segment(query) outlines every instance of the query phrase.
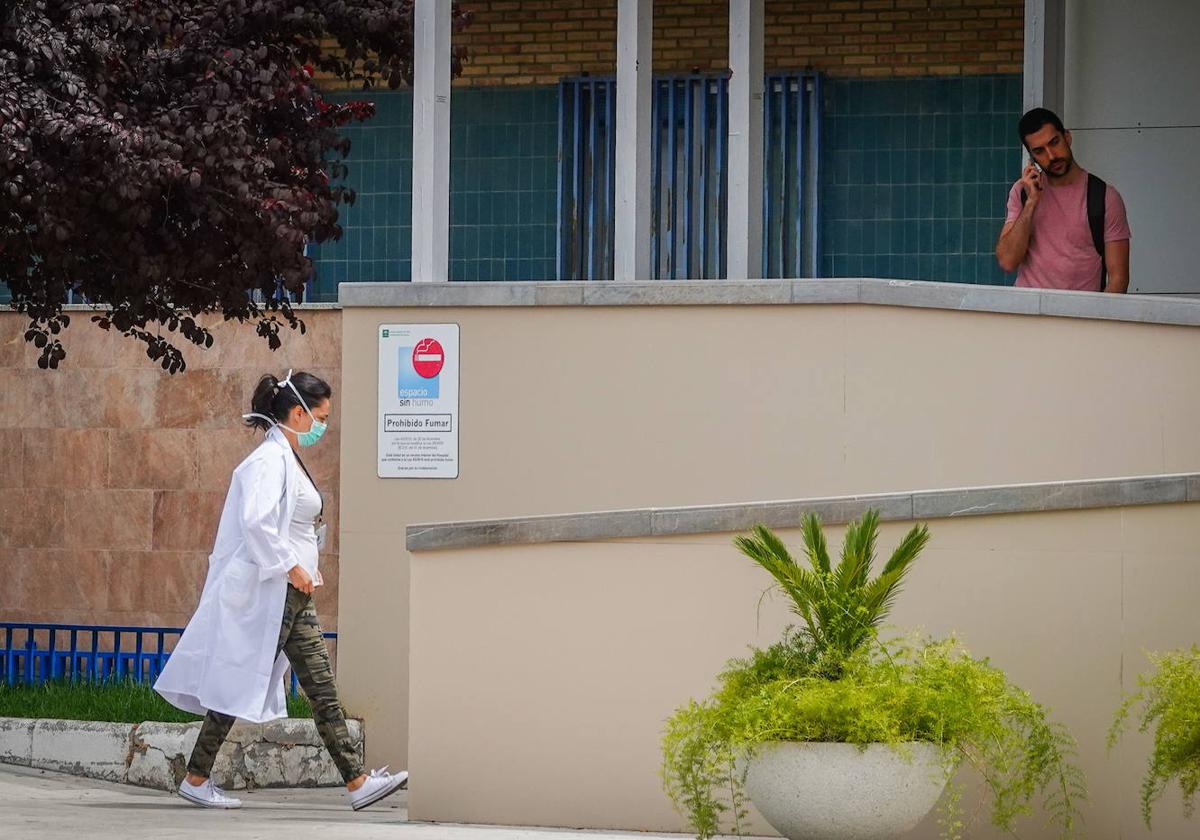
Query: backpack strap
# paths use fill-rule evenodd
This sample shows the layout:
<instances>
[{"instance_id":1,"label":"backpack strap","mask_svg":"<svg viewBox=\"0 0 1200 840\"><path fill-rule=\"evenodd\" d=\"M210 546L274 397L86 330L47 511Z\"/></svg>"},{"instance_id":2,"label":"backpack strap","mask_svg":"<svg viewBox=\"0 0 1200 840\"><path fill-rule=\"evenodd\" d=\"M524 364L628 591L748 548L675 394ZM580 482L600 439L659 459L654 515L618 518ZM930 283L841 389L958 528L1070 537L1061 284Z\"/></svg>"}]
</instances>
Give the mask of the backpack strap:
<instances>
[{"instance_id":1,"label":"backpack strap","mask_svg":"<svg viewBox=\"0 0 1200 840\"><path fill-rule=\"evenodd\" d=\"M1106 194L1107 186L1106 182L1089 171L1088 175L1086 204L1088 224L1094 246L1101 259L1100 291L1105 291L1107 276L1105 261L1105 244L1104 239Z\"/></svg>"}]
</instances>

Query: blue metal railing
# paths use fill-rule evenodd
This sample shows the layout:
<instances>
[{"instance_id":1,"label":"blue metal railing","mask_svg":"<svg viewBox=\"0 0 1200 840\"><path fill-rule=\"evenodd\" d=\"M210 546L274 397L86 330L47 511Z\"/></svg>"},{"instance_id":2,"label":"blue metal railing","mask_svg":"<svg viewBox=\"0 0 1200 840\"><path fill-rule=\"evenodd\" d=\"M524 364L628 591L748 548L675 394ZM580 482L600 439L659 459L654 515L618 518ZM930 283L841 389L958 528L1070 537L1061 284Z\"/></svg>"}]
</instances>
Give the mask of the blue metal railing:
<instances>
[{"instance_id":1,"label":"blue metal railing","mask_svg":"<svg viewBox=\"0 0 1200 840\"><path fill-rule=\"evenodd\" d=\"M182 628L0 622L3 644L0 648L0 677L9 687L17 683L36 684L58 679L99 682L124 680L152 683L157 678L170 655L171 650L182 632ZM290 691L295 696L300 688L293 672L290 676ZM325 632L324 638L332 642L336 653L337 632Z\"/></svg>"},{"instance_id":2,"label":"blue metal railing","mask_svg":"<svg viewBox=\"0 0 1200 840\"><path fill-rule=\"evenodd\" d=\"M819 240L817 224L819 213L820 123L821 82L819 74L767 74L764 90L763 164L764 168L763 277L815 277L819 263Z\"/></svg>"},{"instance_id":3,"label":"blue metal railing","mask_svg":"<svg viewBox=\"0 0 1200 840\"><path fill-rule=\"evenodd\" d=\"M687 74L656 77L653 84L651 155L651 258L653 279L708 279L726 276L726 224L728 185L728 74ZM821 91L818 74L772 73L765 77L763 144L763 277L816 276L819 257L818 214L819 138ZM558 280L601 280L613 277L615 130L615 79L585 76L560 82L558 202Z\"/></svg>"}]
</instances>

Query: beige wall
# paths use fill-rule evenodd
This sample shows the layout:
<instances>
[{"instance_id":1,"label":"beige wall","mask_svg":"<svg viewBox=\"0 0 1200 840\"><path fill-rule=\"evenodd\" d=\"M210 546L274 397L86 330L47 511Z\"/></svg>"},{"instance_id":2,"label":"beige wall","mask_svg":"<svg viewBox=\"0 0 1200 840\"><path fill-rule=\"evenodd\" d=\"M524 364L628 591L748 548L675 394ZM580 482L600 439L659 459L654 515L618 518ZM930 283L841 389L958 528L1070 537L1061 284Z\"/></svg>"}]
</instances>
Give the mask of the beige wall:
<instances>
[{"instance_id":1,"label":"beige wall","mask_svg":"<svg viewBox=\"0 0 1200 840\"><path fill-rule=\"evenodd\" d=\"M708 693L724 660L775 640L789 615L778 597L756 609L769 578L734 549L728 533L699 536L457 549L413 555L411 817L428 820L666 830L684 829L661 790L658 775L661 724L677 705ZM933 539L914 569L892 617L895 624L939 635L957 633L974 654L989 657L1075 733L1092 795L1082 836L1099 840L1150 836L1139 819L1139 785L1149 748L1147 737L1129 737L1110 758L1102 742L1123 688L1129 690L1148 663L1142 652L1189 645L1200 637L1195 606L1200 599L1200 510L1194 503L1091 511L990 516L929 522ZM1183 822L1178 794L1172 790L1156 813L1154 838L1195 838L1197 825ZM910 524L890 523L883 527L879 553L889 553ZM1038 817L1021 823L1016 832L1027 840L1053 837ZM964 832L971 838L999 837L983 819ZM910 836L937 837L932 817ZM976 784L969 778L968 814L975 812ZM840 547L843 528L830 528L830 543ZM786 542L799 546L799 532L786 531Z\"/></svg>"},{"instance_id":2,"label":"beige wall","mask_svg":"<svg viewBox=\"0 0 1200 840\"><path fill-rule=\"evenodd\" d=\"M288 367L310 370L330 382L340 402L341 312L327 309L303 311L307 334L284 331L282 348L273 354L251 326L210 320L215 346L205 351L186 345L187 372L171 377L145 357L143 344L93 326L86 312L75 312L64 340L69 355L58 371L44 371L36 367L37 351L21 338L28 319L11 312L0 312L0 582L0 618L12 621L183 626L197 602L231 470L262 437L240 423L259 375L270 371L281 377ZM327 439L306 460L325 495L333 540L321 563L328 588L317 597L323 624L336 630L338 569L338 411Z\"/></svg>"},{"instance_id":3,"label":"beige wall","mask_svg":"<svg viewBox=\"0 0 1200 840\"><path fill-rule=\"evenodd\" d=\"M348 704L370 726L369 759L401 764L408 750L409 566L403 531L411 523L654 506L687 505L1184 471L1200 469L1200 395L1192 385L1200 360L1200 331L1188 327L882 306L796 305L344 309L345 433L342 440L343 493L340 681ZM380 480L376 476L377 324L457 321L462 333L461 474L453 481ZM422 795L414 777L413 804L420 814ZM470 633L485 636L491 629L471 622ZM421 773L421 755L413 753L413 770Z\"/></svg>"}]
</instances>

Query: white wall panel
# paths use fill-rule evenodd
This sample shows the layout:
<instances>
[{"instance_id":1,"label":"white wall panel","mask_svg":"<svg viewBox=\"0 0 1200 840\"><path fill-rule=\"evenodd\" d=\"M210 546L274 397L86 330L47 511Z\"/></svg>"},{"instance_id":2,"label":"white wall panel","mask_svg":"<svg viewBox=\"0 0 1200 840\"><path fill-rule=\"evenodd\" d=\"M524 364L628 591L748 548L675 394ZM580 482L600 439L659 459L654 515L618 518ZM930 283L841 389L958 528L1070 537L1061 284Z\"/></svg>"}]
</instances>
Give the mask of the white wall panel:
<instances>
[{"instance_id":1,"label":"white wall panel","mask_svg":"<svg viewBox=\"0 0 1200 840\"><path fill-rule=\"evenodd\" d=\"M1200 2L1193 0L1072 0L1067 7L1064 121L1073 133L1075 153L1083 166L1116 185L1125 199L1133 232L1130 292L1200 293L1200 165L1200 29Z\"/></svg>"}]
</instances>

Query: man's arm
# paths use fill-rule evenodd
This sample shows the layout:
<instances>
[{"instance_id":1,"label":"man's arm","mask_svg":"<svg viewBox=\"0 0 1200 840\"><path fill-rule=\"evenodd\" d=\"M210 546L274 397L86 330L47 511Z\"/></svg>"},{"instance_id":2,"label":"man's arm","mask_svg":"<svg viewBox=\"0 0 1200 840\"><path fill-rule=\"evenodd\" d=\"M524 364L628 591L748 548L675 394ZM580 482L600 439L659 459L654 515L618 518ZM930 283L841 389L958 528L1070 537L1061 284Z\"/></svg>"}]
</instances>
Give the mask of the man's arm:
<instances>
[{"instance_id":1,"label":"man's arm","mask_svg":"<svg viewBox=\"0 0 1200 840\"><path fill-rule=\"evenodd\" d=\"M1032 227L1032 220L1041 197L1040 173L1031 164L1025 170L1019 183L1026 196L1025 203L1017 217L1003 226L996 247L995 253L1000 266L1006 272L1015 272L1027 256Z\"/></svg>"},{"instance_id":2,"label":"man's arm","mask_svg":"<svg viewBox=\"0 0 1200 840\"><path fill-rule=\"evenodd\" d=\"M1111 293L1127 293L1129 284L1129 265L1130 243L1128 239L1105 242L1104 260L1107 274L1107 283L1105 291Z\"/></svg>"},{"instance_id":3,"label":"man's arm","mask_svg":"<svg viewBox=\"0 0 1200 840\"><path fill-rule=\"evenodd\" d=\"M998 240L995 253L1000 266L1004 271L1010 273L1016 271L1025 258L1029 244L1032 220L1032 213L1027 203L1021 214L1016 220L1006 223L1003 227Z\"/></svg>"}]
</instances>

